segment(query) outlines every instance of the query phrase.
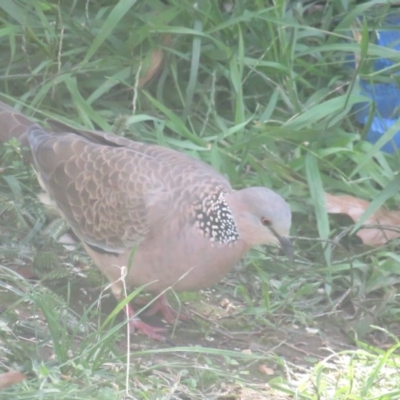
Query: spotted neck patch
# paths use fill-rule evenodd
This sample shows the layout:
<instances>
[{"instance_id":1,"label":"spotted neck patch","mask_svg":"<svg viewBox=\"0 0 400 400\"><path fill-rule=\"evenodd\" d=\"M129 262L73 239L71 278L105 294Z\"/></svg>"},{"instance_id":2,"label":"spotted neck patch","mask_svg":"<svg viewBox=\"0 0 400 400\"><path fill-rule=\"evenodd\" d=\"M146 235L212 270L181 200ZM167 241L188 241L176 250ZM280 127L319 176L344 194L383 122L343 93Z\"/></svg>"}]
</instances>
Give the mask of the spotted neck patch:
<instances>
[{"instance_id":1,"label":"spotted neck patch","mask_svg":"<svg viewBox=\"0 0 400 400\"><path fill-rule=\"evenodd\" d=\"M202 201L194 206L195 216L197 225L204 235L206 237L211 241L223 244L229 244L238 240L239 236L235 222L231 211L226 202L224 192L218 192L213 194L205 196Z\"/></svg>"}]
</instances>

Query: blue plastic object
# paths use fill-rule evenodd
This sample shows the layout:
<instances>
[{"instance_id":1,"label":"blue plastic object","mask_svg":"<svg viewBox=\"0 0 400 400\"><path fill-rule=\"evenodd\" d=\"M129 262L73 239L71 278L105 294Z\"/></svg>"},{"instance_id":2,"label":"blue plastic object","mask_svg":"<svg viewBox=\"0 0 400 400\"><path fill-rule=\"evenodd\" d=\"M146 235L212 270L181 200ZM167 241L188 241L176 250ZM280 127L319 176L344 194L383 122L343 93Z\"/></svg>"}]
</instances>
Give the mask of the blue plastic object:
<instances>
[{"instance_id":1,"label":"blue plastic object","mask_svg":"<svg viewBox=\"0 0 400 400\"><path fill-rule=\"evenodd\" d=\"M361 79L360 81L361 93L371 99L374 103L375 108L372 122L366 137L369 142L374 143L398 120L400 107L400 90L395 83L379 83L373 84ZM376 44L396 50L400 52L400 14L388 16L385 20L385 28L391 28L394 30L383 30L377 32L377 37ZM370 103L358 103L354 108L357 121L363 125L367 123L370 111ZM380 149L386 152L392 153L400 149L400 131L398 131L389 142L388 142ZM387 58L380 58L375 61L373 67L373 71L378 71L391 66L395 63ZM396 75L400 74L398 71Z\"/></svg>"}]
</instances>

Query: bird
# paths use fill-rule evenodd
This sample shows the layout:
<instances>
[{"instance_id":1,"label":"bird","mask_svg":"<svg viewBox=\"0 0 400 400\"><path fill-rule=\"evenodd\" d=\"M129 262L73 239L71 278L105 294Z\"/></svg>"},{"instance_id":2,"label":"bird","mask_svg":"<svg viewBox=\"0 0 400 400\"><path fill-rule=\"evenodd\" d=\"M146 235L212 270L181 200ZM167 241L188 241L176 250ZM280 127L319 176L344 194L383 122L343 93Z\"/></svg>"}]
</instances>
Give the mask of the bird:
<instances>
[{"instance_id":1,"label":"bird","mask_svg":"<svg viewBox=\"0 0 400 400\"><path fill-rule=\"evenodd\" d=\"M189 316L177 312L169 305L166 294L169 289L176 291L193 291L209 287L222 279L251 248L261 245L279 245L289 257L293 259L293 248L289 235L291 224L291 209L287 202L277 193L267 187L250 187L234 191L228 180L207 163L170 148L143 143L110 133L75 129L56 121L49 122L50 130L34 123L4 103L0 102L0 126L6 126L8 130L1 135L9 139L17 131L22 142L28 145L39 182L55 204L58 212L64 218L81 242L94 263L109 281L112 293L118 301L125 298L125 288L143 287L156 298L149 309L150 315L160 311L166 321L171 324L178 319L186 320ZM161 328L147 324L138 317L132 305L124 307L130 328L155 340L166 341Z\"/></svg>"}]
</instances>

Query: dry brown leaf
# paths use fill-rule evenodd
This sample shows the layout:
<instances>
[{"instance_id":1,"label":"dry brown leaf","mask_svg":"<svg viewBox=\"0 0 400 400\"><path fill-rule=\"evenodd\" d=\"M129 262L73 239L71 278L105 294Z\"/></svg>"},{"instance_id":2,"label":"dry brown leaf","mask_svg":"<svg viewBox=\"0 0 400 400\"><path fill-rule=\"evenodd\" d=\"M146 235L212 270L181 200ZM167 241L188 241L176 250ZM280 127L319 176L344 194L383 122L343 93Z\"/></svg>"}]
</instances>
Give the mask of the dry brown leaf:
<instances>
[{"instance_id":1,"label":"dry brown leaf","mask_svg":"<svg viewBox=\"0 0 400 400\"><path fill-rule=\"evenodd\" d=\"M156 49L152 51L151 55L151 59L149 67L145 73L145 75L139 79L139 87L142 87L148 82L157 74L161 67L163 63L164 58L164 54L162 50L160 49Z\"/></svg>"},{"instance_id":2,"label":"dry brown leaf","mask_svg":"<svg viewBox=\"0 0 400 400\"><path fill-rule=\"evenodd\" d=\"M0 375L0 390L4 389L15 384L19 383L27 378L26 377L25 375L18 371L10 371Z\"/></svg>"},{"instance_id":3,"label":"dry brown leaf","mask_svg":"<svg viewBox=\"0 0 400 400\"><path fill-rule=\"evenodd\" d=\"M236 309L235 305L231 302L230 301L229 299L225 298L221 300L219 304L223 308L229 313L231 313L236 310Z\"/></svg>"},{"instance_id":4,"label":"dry brown leaf","mask_svg":"<svg viewBox=\"0 0 400 400\"><path fill-rule=\"evenodd\" d=\"M328 213L337 214L345 214L352 218L354 222L357 222L370 204L368 201L348 195L332 195L328 193L325 193L325 200L327 211ZM383 245L392 239L400 237L400 232L388 229L371 228L367 229L361 229L357 232L357 236L366 244L373 246L379 246ZM391 227L400 229L400 211L391 211L381 208L380 208L365 221L364 225L380 225L384 227Z\"/></svg>"},{"instance_id":5,"label":"dry brown leaf","mask_svg":"<svg viewBox=\"0 0 400 400\"><path fill-rule=\"evenodd\" d=\"M273 369L268 367L267 366L262 364L258 366L258 370L262 373L269 376L274 374L275 373Z\"/></svg>"},{"instance_id":6,"label":"dry brown leaf","mask_svg":"<svg viewBox=\"0 0 400 400\"><path fill-rule=\"evenodd\" d=\"M147 70L144 75L140 78L139 83L140 88L144 86L148 82L159 72L163 64L164 60L164 51L160 48L156 48L158 49L153 50L150 56L150 64ZM167 47L171 42L171 35L168 34L163 37L162 44Z\"/></svg>"}]
</instances>

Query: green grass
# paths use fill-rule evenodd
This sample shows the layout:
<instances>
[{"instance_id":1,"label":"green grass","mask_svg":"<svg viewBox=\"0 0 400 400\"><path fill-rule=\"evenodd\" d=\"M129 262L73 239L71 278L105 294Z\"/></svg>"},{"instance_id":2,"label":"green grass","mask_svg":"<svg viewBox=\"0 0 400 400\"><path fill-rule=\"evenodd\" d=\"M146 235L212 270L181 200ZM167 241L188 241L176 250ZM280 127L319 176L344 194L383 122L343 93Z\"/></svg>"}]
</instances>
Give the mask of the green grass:
<instances>
[{"instance_id":1,"label":"green grass","mask_svg":"<svg viewBox=\"0 0 400 400\"><path fill-rule=\"evenodd\" d=\"M296 249L295 266L274 252L251 251L243 264L247 267L235 271L213 290L179 297L202 316L190 325L177 327L173 337L180 347L161 346L135 337L127 344L126 330L101 276L88 266L91 262L79 246L70 251L58 242L66 229L36 198L39 188L31 168L22 163L20 146L14 140L0 147L0 373L16 368L27 372L27 381L4 391L4 396L15 399L197 399L230 398L247 399L400 399L398 345L400 310L398 295L400 264L395 241L377 249L364 246L356 239L350 219L326 214L323 193L346 194L372 201L370 212L383 205L397 210L399 155L388 155L364 140L368 127L357 126L351 107L360 101L359 78L374 82L392 80L400 62L400 53L373 44L372 33L391 10L389 1L344 2L226 1L90 1L13 0L0 2L0 98L39 123L50 117L80 127L112 131L130 138L174 148L206 161L229 178L235 188L261 185L273 188L289 202L293 211L292 233ZM371 70L373 60L388 56L396 65L378 73ZM33 268L40 281L21 278ZM356 71L347 65L349 55L359 61ZM398 123L381 140L387 142L398 129ZM263 373L263 365L273 370L272 376ZM227 298L231 309L219 305Z\"/></svg>"}]
</instances>

